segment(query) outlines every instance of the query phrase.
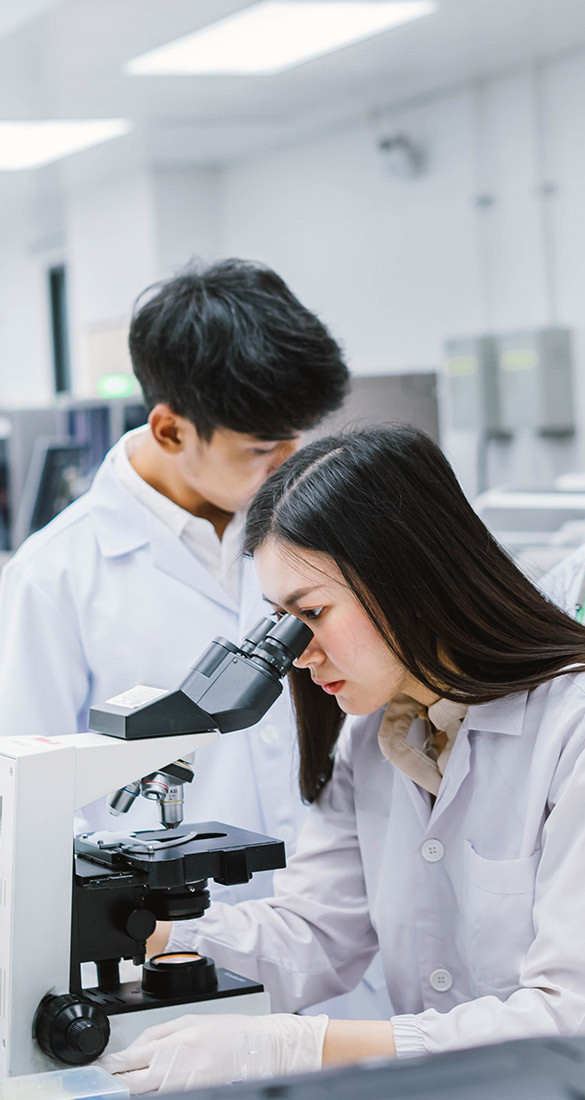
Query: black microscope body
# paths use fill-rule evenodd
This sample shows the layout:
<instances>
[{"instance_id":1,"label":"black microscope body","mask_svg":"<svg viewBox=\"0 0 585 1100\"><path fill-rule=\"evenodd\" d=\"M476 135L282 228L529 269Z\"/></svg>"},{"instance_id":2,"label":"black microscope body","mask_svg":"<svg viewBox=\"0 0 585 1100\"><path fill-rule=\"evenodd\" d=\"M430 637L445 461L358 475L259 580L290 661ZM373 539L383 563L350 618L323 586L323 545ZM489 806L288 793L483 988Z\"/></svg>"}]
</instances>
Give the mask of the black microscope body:
<instances>
[{"instance_id":1,"label":"black microscope body","mask_svg":"<svg viewBox=\"0 0 585 1100\"><path fill-rule=\"evenodd\" d=\"M192 919L202 915L209 905L208 879L228 886L248 882L255 872L285 866L285 849L281 841L216 822L185 824L172 819L168 828L148 831L81 834L74 841L70 990L68 994L47 994L39 1005L33 1029L44 1052L66 1065L88 1064L105 1051L110 1035L111 1016L263 991L259 984L215 966L212 960L193 952L162 954L145 962L146 942L160 920ZM289 614L278 622L264 618L238 646L217 637L176 689L136 707L109 702L90 711L90 726L103 734L129 740L218 730L223 733L257 724L282 691L282 679L310 640L311 630ZM146 779L154 789L161 775L168 782L191 781L190 764L180 760ZM119 964L125 958L143 965L142 981L120 983ZM93 989L82 988L81 963L95 962L99 984ZM139 781L118 792L125 810L140 791Z\"/></svg>"}]
</instances>

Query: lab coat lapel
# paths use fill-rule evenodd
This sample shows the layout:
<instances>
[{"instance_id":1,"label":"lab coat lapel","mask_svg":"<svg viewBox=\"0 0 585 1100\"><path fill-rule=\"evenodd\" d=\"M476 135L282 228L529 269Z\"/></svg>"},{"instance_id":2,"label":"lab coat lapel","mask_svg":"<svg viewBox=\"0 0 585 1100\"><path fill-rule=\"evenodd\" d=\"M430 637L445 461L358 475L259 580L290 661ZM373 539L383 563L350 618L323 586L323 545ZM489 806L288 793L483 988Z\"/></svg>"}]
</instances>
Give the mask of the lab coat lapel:
<instances>
[{"instance_id":1,"label":"lab coat lapel","mask_svg":"<svg viewBox=\"0 0 585 1100\"><path fill-rule=\"evenodd\" d=\"M238 612L236 604L223 588L177 536L156 516L130 494L125 487L121 486L113 470L112 452L109 453L97 474L89 493L89 502L96 533L102 554L111 557L129 553L149 544L153 562L156 567L191 588L201 592L211 600L232 612ZM119 521L122 514L125 521Z\"/></svg>"},{"instance_id":2,"label":"lab coat lapel","mask_svg":"<svg viewBox=\"0 0 585 1100\"><path fill-rule=\"evenodd\" d=\"M470 769L470 756L469 727L466 720L455 740L431 815L431 820L436 821L452 803Z\"/></svg>"},{"instance_id":3,"label":"lab coat lapel","mask_svg":"<svg viewBox=\"0 0 585 1100\"><path fill-rule=\"evenodd\" d=\"M460 731L456 738L431 816L433 823L451 805L470 769L471 758L470 733L491 737L499 735L520 736L523 730L528 694L525 690L491 702L469 707Z\"/></svg>"},{"instance_id":4,"label":"lab coat lapel","mask_svg":"<svg viewBox=\"0 0 585 1100\"><path fill-rule=\"evenodd\" d=\"M231 611L237 613L238 609L234 601L202 564L187 548L184 543L154 516L149 516L149 537L153 562L156 567L192 589L199 591L210 600Z\"/></svg>"}]
</instances>

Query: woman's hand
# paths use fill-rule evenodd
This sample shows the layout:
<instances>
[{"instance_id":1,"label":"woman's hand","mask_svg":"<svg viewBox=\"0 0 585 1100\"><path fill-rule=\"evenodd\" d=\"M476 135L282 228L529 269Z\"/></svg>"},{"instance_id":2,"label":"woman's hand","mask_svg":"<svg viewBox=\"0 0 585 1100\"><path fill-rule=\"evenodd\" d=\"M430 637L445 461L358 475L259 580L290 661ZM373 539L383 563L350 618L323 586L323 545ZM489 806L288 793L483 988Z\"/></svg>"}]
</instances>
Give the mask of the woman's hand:
<instances>
[{"instance_id":1,"label":"woman's hand","mask_svg":"<svg viewBox=\"0 0 585 1100\"><path fill-rule=\"evenodd\" d=\"M158 921L154 932L147 941L147 950L146 948L147 957L149 958L165 951L172 927L172 922L166 921Z\"/></svg>"},{"instance_id":2,"label":"woman's hand","mask_svg":"<svg viewBox=\"0 0 585 1100\"><path fill-rule=\"evenodd\" d=\"M187 1090L193 1087L250 1078L316 1070L321 1067L323 1047L328 1018L280 1014L261 1016L192 1014L147 1029L124 1051L102 1057L100 1063L107 1071L118 1076L134 1095L160 1091Z\"/></svg>"}]
</instances>

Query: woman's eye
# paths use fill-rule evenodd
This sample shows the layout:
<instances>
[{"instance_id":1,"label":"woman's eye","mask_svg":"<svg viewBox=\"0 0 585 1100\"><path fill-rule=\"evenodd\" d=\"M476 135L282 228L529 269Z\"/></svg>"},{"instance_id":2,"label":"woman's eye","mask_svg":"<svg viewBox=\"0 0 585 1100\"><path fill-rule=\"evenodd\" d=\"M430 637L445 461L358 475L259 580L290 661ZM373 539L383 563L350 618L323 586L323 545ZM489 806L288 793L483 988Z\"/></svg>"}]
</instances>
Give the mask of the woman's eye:
<instances>
[{"instance_id":1,"label":"woman's eye","mask_svg":"<svg viewBox=\"0 0 585 1100\"><path fill-rule=\"evenodd\" d=\"M308 609L300 612L304 617L310 620L317 620L325 608L322 607L314 609Z\"/></svg>"}]
</instances>

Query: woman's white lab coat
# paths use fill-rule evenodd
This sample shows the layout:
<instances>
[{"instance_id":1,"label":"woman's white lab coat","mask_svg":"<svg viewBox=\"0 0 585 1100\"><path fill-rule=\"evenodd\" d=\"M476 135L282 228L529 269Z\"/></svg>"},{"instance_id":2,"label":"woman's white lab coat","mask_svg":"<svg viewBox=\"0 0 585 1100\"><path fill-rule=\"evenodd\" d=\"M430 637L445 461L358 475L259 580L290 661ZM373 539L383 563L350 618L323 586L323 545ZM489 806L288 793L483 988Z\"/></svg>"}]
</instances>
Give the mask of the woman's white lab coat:
<instances>
[{"instance_id":1,"label":"woman's white lab coat","mask_svg":"<svg viewBox=\"0 0 585 1100\"><path fill-rule=\"evenodd\" d=\"M540 1034L571 1034L585 1030L585 674L567 673L552 682L490 704L470 707L454 746L433 809L428 795L382 756L376 738L382 712L355 720L342 735L332 779L303 827L296 857L275 877L276 897L267 901L249 901L230 910L219 904L198 922L174 926L171 947L192 945L213 955L218 963L261 978L271 991L275 1009L292 1010L353 986L379 944L392 1005L398 1054L437 1051ZM421 723L414 722L408 737L416 741Z\"/></svg>"}]
</instances>

